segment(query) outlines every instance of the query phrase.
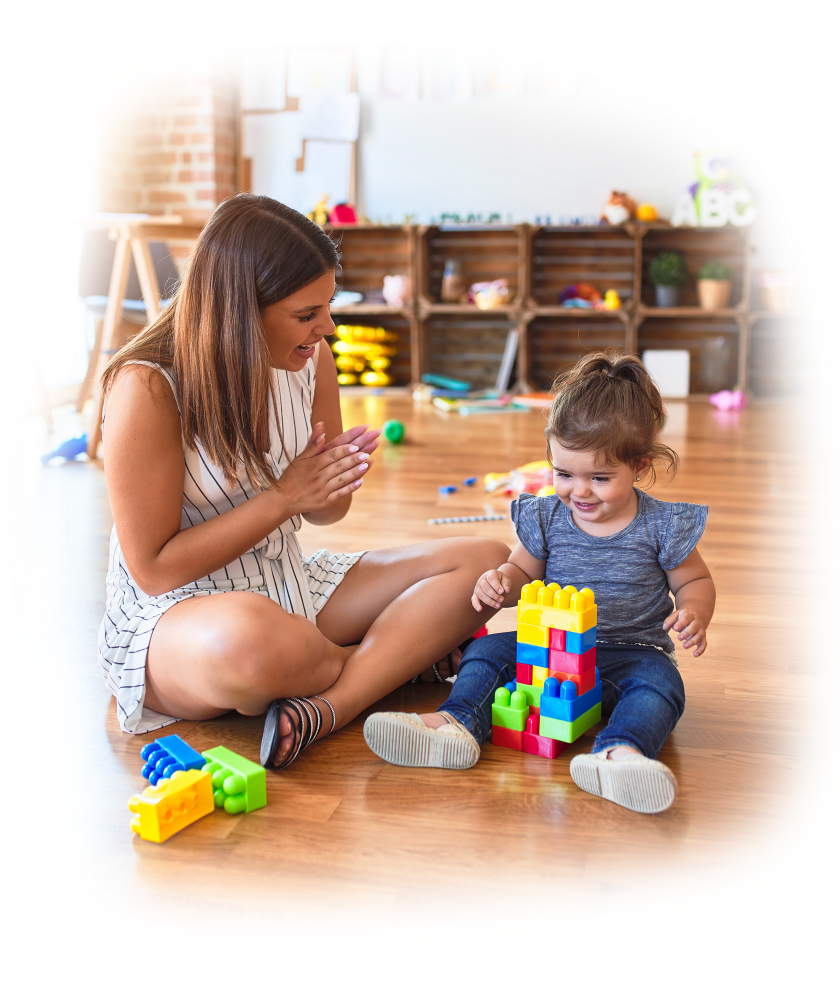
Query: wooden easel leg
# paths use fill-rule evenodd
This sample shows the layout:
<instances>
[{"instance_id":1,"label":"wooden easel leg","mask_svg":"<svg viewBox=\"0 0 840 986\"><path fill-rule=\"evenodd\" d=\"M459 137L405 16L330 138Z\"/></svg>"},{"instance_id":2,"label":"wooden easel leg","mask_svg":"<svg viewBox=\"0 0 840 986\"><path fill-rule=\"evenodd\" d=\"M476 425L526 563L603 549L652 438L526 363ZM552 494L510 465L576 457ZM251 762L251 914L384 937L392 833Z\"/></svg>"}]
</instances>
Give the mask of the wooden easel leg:
<instances>
[{"instance_id":1,"label":"wooden easel leg","mask_svg":"<svg viewBox=\"0 0 840 986\"><path fill-rule=\"evenodd\" d=\"M104 320L97 318L95 322L95 334L94 343L89 356L88 365L85 377L79 389L75 406L77 413L81 413L87 400L92 393L95 376L101 355Z\"/></svg>"}]
</instances>

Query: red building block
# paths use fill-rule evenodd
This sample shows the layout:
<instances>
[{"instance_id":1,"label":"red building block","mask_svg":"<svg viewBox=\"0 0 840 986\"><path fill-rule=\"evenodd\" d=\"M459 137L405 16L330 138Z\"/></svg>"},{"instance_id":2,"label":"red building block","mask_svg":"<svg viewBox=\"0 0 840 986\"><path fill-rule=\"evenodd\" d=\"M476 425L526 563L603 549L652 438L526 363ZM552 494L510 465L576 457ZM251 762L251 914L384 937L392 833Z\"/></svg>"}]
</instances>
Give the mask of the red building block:
<instances>
[{"instance_id":1,"label":"red building block","mask_svg":"<svg viewBox=\"0 0 840 986\"><path fill-rule=\"evenodd\" d=\"M539 714L529 716L524 733L520 734L523 752L548 759L555 759L568 744L548 737L539 736Z\"/></svg>"},{"instance_id":2,"label":"red building block","mask_svg":"<svg viewBox=\"0 0 840 986\"><path fill-rule=\"evenodd\" d=\"M549 632L549 648L562 651L565 651L566 647L566 631L552 628Z\"/></svg>"},{"instance_id":3,"label":"red building block","mask_svg":"<svg viewBox=\"0 0 840 986\"><path fill-rule=\"evenodd\" d=\"M593 668L581 675L572 674L567 672L559 671L548 669L547 676L556 678L561 681L565 680L569 680L575 683L577 690L577 694L581 695L593 688L596 682L596 669Z\"/></svg>"},{"instance_id":4,"label":"red building block","mask_svg":"<svg viewBox=\"0 0 840 986\"><path fill-rule=\"evenodd\" d=\"M492 733L491 740L492 744L508 748L522 753L523 745L523 732L498 726L492 726Z\"/></svg>"},{"instance_id":5,"label":"red building block","mask_svg":"<svg viewBox=\"0 0 840 986\"><path fill-rule=\"evenodd\" d=\"M533 666L531 665L517 663L516 670L516 681L523 684L530 685L533 683Z\"/></svg>"},{"instance_id":6,"label":"red building block","mask_svg":"<svg viewBox=\"0 0 840 986\"><path fill-rule=\"evenodd\" d=\"M558 671L580 676L595 668L596 662L596 648L592 647L582 655L572 654L561 650L549 649L549 670Z\"/></svg>"}]
</instances>

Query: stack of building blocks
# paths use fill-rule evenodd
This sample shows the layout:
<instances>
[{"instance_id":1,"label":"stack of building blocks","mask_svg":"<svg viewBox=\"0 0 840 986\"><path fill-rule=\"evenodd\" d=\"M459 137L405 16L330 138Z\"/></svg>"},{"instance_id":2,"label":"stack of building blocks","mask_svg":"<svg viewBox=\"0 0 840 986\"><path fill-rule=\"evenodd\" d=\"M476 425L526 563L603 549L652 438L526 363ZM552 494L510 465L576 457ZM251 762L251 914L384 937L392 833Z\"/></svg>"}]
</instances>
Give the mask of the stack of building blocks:
<instances>
[{"instance_id":1,"label":"stack of building blocks","mask_svg":"<svg viewBox=\"0 0 840 986\"><path fill-rule=\"evenodd\" d=\"M141 756L145 763L141 774L154 787L162 778L170 778L175 771L201 770L205 764L205 759L177 735L173 734L146 745L141 751Z\"/></svg>"},{"instance_id":2,"label":"stack of building blocks","mask_svg":"<svg viewBox=\"0 0 840 986\"><path fill-rule=\"evenodd\" d=\"M492 708L492 743L551 759L600 720L602 688L596 662L597 608L592 590L544 583L538 580L523 586L517 614L517 669L516 680L497 690Z\"/></svg>"},{"instance_id":3,"label":"stack of building blocks","mask_svg":"<svg viewBox=\"0 0 840 986\"><path fill-rule=\"evenodd\" d=\"M129 801L129 808L133 814L131 829L145 840L161 843L197 820L213 812L214 808L212 781L208 774L195 769L184 772L178 770L169 778L162 779L153 787L147 787L141 795L132 797Z\"/></svg>"}]
</instances>

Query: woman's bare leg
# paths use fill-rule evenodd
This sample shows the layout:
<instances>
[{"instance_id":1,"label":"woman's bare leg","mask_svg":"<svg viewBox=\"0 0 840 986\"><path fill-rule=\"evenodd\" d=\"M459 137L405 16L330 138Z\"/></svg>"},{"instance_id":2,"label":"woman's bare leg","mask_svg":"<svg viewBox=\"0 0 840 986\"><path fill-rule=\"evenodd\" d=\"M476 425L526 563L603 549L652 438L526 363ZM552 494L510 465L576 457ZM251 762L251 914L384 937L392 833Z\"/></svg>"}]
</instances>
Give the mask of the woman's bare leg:
<instances>
[{"instance_id":1,"label":"woman's bare leg","mask_svg":"<svg viewBox=\"0 0 840 986\"><path fill-rule=\"evenodd\" d=\"M321 693L332 704L336 714L336 729L348 723L367 707L439 659L485 623L492 612L477 613L469 602L478 575L505 562L510 549L500 542L482 538L449 538L405 547L367 552L347 574L318 615L318 628L337 645L364 639L346 662L336 682ZM278 746L275 763L283 761L292 743L291 736ZM281 716L281 734L287 736L291 729ZM326 705L322 722L332 721Z\"/></svg>"},{"instance_id":2,"label":"woman's bare leg","mask_svg":"<svg viewBox=\"0 0 840 986\"><path fill-rule=\"evenodd\" d=\"M289 614L265 596L251 592L231 592L187 599L174 606L161 617L152 635L147 658L145 704L152 710L182 718L205 720L235 709L246 715L260 715L277 696L310 695L334 683L354 647L343 648L330 641L306 618Z\"/></svg>"}]
</instances>

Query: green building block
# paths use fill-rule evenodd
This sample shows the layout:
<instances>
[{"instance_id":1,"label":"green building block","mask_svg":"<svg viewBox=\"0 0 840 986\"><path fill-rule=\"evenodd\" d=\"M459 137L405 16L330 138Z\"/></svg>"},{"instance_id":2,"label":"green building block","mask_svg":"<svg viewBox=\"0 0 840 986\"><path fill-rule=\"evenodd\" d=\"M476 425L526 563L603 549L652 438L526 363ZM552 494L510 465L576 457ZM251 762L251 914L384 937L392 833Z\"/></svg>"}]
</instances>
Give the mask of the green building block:
<instances>
[{"instance_id":1,"label":"green building block","mask_svg":"<svg viewBox=\"0 0 840 986\"><path fill-rule=\"evenodd\" d=\"M266 774L265 769L222 746L218 746L202 753L207 763L201 770L211 774L215 807L222 807L229 814L254 811L266 806Z\"/></svg>"},{"instance_id":2,"label":"green building block","mask_svg":"<svg viewBox=\"0 0 840 986\"><path fill-rule=\"evenodd\" d=\"M525 728L526 721L530 711L525 693L517 691L512 693L503 687L496 690L495 695L495 700L491 708L492 725L523 732Z\"/></svg>"},{"instance_id":3,"label":"green building block","mask_svg":"<svg viewBox=\"0 0 840 986\"><path fill-rule=\"evenodd\" d=\"M529 706L533 706L539 709L540 705L540 700L543 689L543 685L528 685L517 681L516 690L522 692L526 697Z\"/></svg>"},{"instance_id":4,"label":"green building block","mask_svg":"<svg viewBox=\"0 0 840 986\"><path fill-rule=\"evenodd\" d=\"M554 719L541 715L539 722L539 735L552 738L565 743L572 743L596 723L600 721L601 715L601 703L598 703L577 719L571 722Z\"/></svg>"}]
</instances>

